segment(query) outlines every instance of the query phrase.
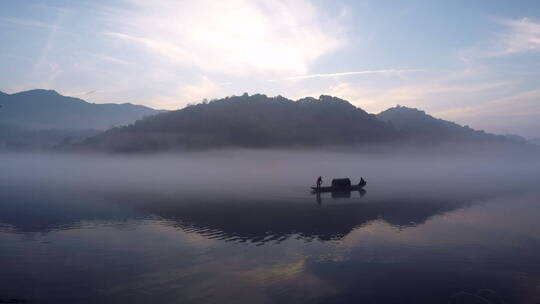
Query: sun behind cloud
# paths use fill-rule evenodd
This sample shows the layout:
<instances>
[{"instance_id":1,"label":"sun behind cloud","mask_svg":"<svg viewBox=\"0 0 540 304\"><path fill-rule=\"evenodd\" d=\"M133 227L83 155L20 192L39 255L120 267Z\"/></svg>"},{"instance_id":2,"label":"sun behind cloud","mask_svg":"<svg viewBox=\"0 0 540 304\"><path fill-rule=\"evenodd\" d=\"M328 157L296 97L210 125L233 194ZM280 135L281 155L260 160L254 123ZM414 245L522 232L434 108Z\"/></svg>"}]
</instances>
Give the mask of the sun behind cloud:
<instances>
[{"instance_id":1,"label":"sun behind cloud","mask_svg":"<svg viewBox=\"0 0 540 304\"><path fill-rule=\"evenodd\" d=\"M145 1L129 0L129 7L119 12L110 23L114 25L113 29L105 34L111 38L123 40L127 47L142 47L151 54L153 59L169 64L199 68L205 71L237 75L245 75L251 73L306 74L311 61L344 45L345 39L342 34L339 19L325 19L314 5L307 1L246 1L242 0L228 1L202 1L186 2L179 6L177 1L162 0L149 2Z\"/></svg>"}]
</instances>

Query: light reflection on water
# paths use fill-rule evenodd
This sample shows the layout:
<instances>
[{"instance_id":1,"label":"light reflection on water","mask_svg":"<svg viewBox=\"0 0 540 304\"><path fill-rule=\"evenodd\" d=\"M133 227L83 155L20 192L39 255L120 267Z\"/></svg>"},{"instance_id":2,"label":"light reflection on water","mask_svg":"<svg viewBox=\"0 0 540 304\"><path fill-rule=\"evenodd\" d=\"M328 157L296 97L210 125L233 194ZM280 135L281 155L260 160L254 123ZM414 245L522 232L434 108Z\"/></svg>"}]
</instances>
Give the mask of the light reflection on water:
<instances>
[{"instance_id":1,"label":"light reflection on water","mask_svg":"<svg viewBox=\"0 0 540 304\"><path fill-rule=\"evenodd\" d=\"M14 188L2 190L0 208L0 281L0 300L22 300L39 303L77 302L84 303L107 302L195 302L199 303L248 302L276 303L285 302L322 302L437 303L474 301L481 297L495 303L535 303L540 301L540 243L538 203L540 195L533 191L505 191L434 198L430 195L378 196L377 191L351 194L351 198L334 198L329 194L318 199L307 192L292 191L284 195L258 198L237 196L209 196L185 197L153 193L73 193L43 190L28 192Z\"/></svg>"}]
</instances>

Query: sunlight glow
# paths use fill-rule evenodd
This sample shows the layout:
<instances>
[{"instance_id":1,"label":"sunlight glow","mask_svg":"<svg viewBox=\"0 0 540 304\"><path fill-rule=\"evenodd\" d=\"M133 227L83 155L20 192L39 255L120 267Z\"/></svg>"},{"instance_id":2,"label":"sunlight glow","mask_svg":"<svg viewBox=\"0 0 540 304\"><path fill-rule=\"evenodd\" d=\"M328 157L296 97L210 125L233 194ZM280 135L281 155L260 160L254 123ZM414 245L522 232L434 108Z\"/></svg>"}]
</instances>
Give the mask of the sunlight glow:
<instances>
[{"instance_id":1,"label":"sunlight glow","mask_svg":"<svg viewBox=\"0 0 540 304\"><path fill-rule=\"evenodd\" d=\"M250 72L263 72L305 74L308 70L308 64L319 57L343 45L344 41L340 34L339 22L329 21L322 25L319 12L311 3L304 1L253 2L240 0L223 2L203 1L183 3L181 5L176 1L149 2L132 0L132 9L120 15L118 19L110 21L116 24L118 30L105 33L112 37L144 46L150 52L176 64L201 68L207 71L243 74Z\"/></svg>"}]
</instances>

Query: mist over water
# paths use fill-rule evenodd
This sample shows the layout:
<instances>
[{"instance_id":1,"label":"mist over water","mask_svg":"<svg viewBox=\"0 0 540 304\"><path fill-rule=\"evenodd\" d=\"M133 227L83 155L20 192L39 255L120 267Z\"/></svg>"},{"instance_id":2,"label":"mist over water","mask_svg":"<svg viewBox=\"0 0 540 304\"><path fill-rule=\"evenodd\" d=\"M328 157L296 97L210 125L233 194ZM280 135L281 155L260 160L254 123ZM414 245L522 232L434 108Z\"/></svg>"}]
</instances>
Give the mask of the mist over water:
<instances>
[{"instance_id":1,"label":"mist over water","mask_svg":"<svg viewBox=\"0 0 540 304\"><path fill-rule=\"evenodd\" d=\"M248 301L253 302L345 303L350 302L425 303L445 302L468 303L480 297L495 303L534 303L539 301L540 265L539 203L540 162L537 156L525 153L491 153L485 146L448 151L413 149L388 152L336 149L332 151L280 150L217 150L204 152L134 155L76 154L0 154L0 268L4 270L0 282L0 300L15 299L42 303L71 302L192 302L203 303ZM350 177L355 184L362 177L368 182L365 191L341 194L325 193L318 196L309 192L319 174L329 184L332 178Z\"/></svg>"},{"instance_id":2,"label":"mist over water","mask_svg":"<svg viewBox=\"0 0 540 304\"><path fill-rule=\"evenodd\" d=\"M503 182L506 189L534 183L539 176L540 158L535 155L520 153L495 154L477 148L443 154L438 151L415 150L390 152L320 151L298 150L294 151L278 150L220 150L205 152L136 155L122 154L0 154L0 168L4 174L0 178L1 184L27 184L33 187L53 187L91 191L121 190L138 191L150 191L180 194L192 192L198 194L229 194L245 196L261 195L305 193L308 186L313 185L320 174L327 185L332 178L350 177L355 184L362 177L368 179L370 189L380 195L391 195L420 191L421 195L432 194L441 195L460 187L460 193L478 192L487 189L499 189Z\"/></svg>"}]
</instances>

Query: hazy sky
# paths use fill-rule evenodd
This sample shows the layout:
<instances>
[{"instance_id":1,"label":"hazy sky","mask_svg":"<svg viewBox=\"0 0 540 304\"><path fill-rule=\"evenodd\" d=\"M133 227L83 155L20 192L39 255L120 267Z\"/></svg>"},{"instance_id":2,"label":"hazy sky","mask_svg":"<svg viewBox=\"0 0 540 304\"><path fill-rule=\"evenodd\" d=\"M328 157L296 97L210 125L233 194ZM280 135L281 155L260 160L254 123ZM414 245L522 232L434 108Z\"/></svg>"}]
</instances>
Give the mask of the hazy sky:
<instances>
[{"instance_id":1,"label":"hazy sky","mask_svg":"<svg viewBox=\"0 0 540 304\"><path fill-rule=\"evenodd\" d=\"M296 98L324 94L339 96L370 112L377 112L397 104L420 108L436 116L496 133L515 133L529 137L540 137L540 1L456 1L306 1L175 1L171 0L13 1L0 1L0 90L10 93L33 88L46 88L94 102L130 102L166 109L176 109L197 101L247 92Z\"/></svg>"}]
</instances>

